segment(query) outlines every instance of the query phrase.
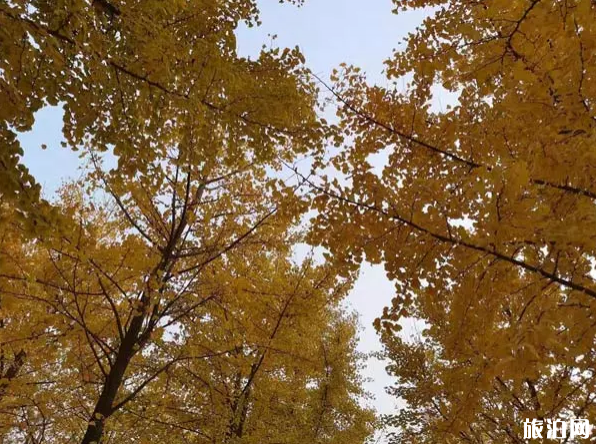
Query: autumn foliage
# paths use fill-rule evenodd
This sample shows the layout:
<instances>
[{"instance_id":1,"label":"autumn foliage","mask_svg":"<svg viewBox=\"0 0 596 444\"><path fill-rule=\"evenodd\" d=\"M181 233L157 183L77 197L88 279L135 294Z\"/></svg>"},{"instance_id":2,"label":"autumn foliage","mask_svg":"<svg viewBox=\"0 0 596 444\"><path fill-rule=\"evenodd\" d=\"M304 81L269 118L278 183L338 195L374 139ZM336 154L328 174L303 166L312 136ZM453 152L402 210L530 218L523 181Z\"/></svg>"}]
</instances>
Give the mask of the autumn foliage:
<instances>
[{"instance_id":1,"label":"autumn foliage","mask_svg":"<svg viewBox=\"0 0 596 444\"><path fill-rule=\"evenodd\" d=\"M596 424L596 242L593 238L596 208L596 6L592 0L394 0L395 12L425 7L429 17L406 40L406 48L387 56L384 85L371 84L360 68L343 64L328 81L311 74L299 49L264 48L256 60L237 55L235 31L239 23L259 26L258 8L253 0L82 0L40 1L0 1L0 436L0 443L127 442L286 444L316 443L361 444L372 434L376 419L363 401L361 357L356 350L357 322L342 306L363 261L383 265L397 292L375 324L396 385L388 389L404 406L383 419L390 443L523 443L523 419L586 418ZM85 176L68 184L50 201L42 199L40 186L22 164L18 133L32 129L36 112L48 105L63 107L65 145L81 152ZM329 124L318 115L324 93L337 108L337 123ZM432 100L446 91L458 98L441 108ZM418 335L403 330L405 320L422 326ZM298 158L308 157L309 171L299 168Z\"/></svg>"},{"instance_id":2,"label":"autumn foliage","mask_svg":"<svg viewBox=\"0 0 596 444\"><path fill-rule=\"evenodd\" d=\"M1 224L0 277L0 441L10 443L118 442L219 443L361 443L370 433L374 415L362 405L361 358L355 351L356 318L344 312L341 305L354 276L312 256L294 257L294 247L305 238L298 222L309 205L296 180L283 180L276 171L302 153L321 149L324 133L316 114L315 88L298 50L264 49L255 61L237 56L234 31L240 22L256 25L259 13L252 1L19 1L0 2L0 197ZM64 108L64 136L69 147L82 153L86 173L80 181L66 184L51 203L41 199L39 186L20 161L18 133L32 128L36 111L49 104Z\"/></svg>"},{"instance_id":3,"label":"autumn foliage","mask_svg":"<svg viewBox=\"0 0 596 444\"><path fill-rule=\"evenodd\" d=\"M350 176L344 183L330 176L315 184L320 193L315 237L328 247L338 260L357 265L364 259L384 265L389 277L396 281L396 296L377 323L389 362L388 371L398 379L391 392L407 406L386 419L396 443L523 443L523 419L584 418L596 421L594 377L596 325L594 321L596 289L594 266L596 247L592 234L596 218L595 149L596 7L592 1L412 1L394 1L397 12L409 8L432 7L429 18L407 40L407 48L385 61L389 87L369 85L357 68L347 67L337 73L332 86L347 141L332 161L337 171ZM458 95L458 102L446 107L431 106L432 97L440 93L441 87ZM403 319L423 320L421 334L413 338L399 332ZM369 156L382 153L387 160L381 173L375 172ZM401 78L411 79L406 90L397 86Z\"/></svg>"}]
</instances>

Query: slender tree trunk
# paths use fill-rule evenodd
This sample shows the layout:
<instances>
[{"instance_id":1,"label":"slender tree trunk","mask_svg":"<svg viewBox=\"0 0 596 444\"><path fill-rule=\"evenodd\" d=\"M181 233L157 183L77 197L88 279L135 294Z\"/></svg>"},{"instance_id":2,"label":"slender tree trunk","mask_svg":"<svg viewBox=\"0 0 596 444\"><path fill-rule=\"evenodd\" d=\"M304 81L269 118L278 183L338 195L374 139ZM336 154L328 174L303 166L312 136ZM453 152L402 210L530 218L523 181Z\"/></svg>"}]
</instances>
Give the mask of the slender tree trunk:
<instances>
[{"instance_id":1,"label":"slender tree trunk","mask_svg":"<svg viewBox=\"0 0 596 444\"><path fill-rule=\"evenodd\" d=\"M99 444L102 438L105 422L114 412L114 403L123 381L126 370L137 351L141 349L151 332L152 314L147 314L151 304L151 288L148 288L141 298L141 313L133 317L129 327L124 336L117 353L116 359L110 370L94 409L93 414L89 421L86 432L80 444ZM156 276L160 278L160 287L157 291L161 294L168 279L169 271L176 261L172 255L187 226L189 209L191 205L188 200L188 194L190 190L191 177L189 172L187 180L187 196L178 225L173 230L167 244L162 253L162 258L158 266L152 271L151 276ZM201 184L196 195L196 200L199 201L205 189L205 184ZM144 320L149 319L149 324L146 331L142 333Z\"/></svg>"},{"instance_id":2,"label":"slender tree trunk","mask_svg":"<svg viewBox=\"0 0 596 444\"><path fill-rule=\"evenodd\" d=\"M113 412L113 404L115 399L122 384L126 370L135 353L135 346L138 342L145 315L141 314L134 317L118 350L117 357L107 377L100 396L98 399L81 444L99 443L102 437L105 421Z\"/></svg>"}]
</instances>

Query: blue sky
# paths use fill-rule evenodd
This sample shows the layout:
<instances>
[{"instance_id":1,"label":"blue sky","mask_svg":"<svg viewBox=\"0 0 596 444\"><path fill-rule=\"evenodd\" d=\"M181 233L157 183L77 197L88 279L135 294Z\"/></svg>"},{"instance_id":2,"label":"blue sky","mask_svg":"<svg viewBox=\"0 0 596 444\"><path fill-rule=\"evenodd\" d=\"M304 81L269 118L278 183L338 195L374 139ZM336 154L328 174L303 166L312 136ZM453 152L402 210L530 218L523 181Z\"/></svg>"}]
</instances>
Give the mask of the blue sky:
<instances>
[{"instance_id":1,"label":"blue sky","mask_svg":"<svg viewBox=\"0 0 596 444\"><path fill-rule=\"evenodd\" d=\"M424 17L424 11L413 11L396 15L391 13L393 6L391 0L307 0L304 6L299 8L271 0L260 0L262 27L242 30L237 34L239 51L244 54L254 54L263 44L271 42L267 35L277 35L277 45L284 47L299 46L306 56L309 68L321 77L327 77L333 68L337 67L343 62L360 66L368 73L370 81L383 82L383 61L397 48L403 46L403 37L414 30Z\"/></svg>"},{"instance_id":2,"label":"blue sky","mask_svg":"<svg viewBox=\"0 0 596 444\"><path fill-rule=\"evenodd\" d=\"M238 48L242 55L256 54L262 45L271 43L271 35L278 35L275 44L282 47L299 46L305 55L309 68L322 78L327 78L333 69L343 62L360 66L367 74L370 81L384 85L383 62L395 49L403 46L403 38L420 24L425 14L422 10L395 15L391 13L393 6L391 0L309 0L300 8L286 4L280 4L275 0L260 0L262 26L258 28L241 27L238 32ZM78 154L60 147L62 122L62 111L58 108L46 108L38 113L33 131L23 134L20 138L25 150L24 162L42 185L45 196L50 198L63 180L77 177ZM356 286L349 298L348 305L360 314L363 329L359 348L365 352L379 350L379 343L371 324L393 297L393 285L386 279L382 267L365 265ZM371 378L366 387L375 395L374 405L380 412L387 413L395 409L394 401L384 393L384 387L392 382L385 372L383 363L371 359L364 373L364 377ZM41 150L41 143L49 145L47 150Z\"/></svg>"}]
</instances>

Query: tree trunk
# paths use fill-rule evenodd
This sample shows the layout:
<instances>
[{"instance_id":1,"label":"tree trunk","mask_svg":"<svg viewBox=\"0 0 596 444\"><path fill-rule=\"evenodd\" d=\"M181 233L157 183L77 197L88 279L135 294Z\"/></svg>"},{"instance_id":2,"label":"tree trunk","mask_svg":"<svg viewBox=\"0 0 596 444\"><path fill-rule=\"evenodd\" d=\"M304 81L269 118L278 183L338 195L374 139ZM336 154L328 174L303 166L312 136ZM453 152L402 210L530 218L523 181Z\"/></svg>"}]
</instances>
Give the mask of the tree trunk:
<instances>
[{"instance_id":1,"label":"tree trunk","mask_svg":"<svg viewBox=\"0 0 596 444\"><path fill-rule=\"evenodd\" d=\"M116 360L111 368L104 385L103 389L94 409L93 414L89 421L89 423L81 444L85 444L100 443L103 434L103 430L106 419L113 413L112 407L121 385L127 368L135 353L135 346L139 339L139 335L146 315L142 314L137 316L132 320L129 328L119 348Z\"/></svg>"}]
</instances>

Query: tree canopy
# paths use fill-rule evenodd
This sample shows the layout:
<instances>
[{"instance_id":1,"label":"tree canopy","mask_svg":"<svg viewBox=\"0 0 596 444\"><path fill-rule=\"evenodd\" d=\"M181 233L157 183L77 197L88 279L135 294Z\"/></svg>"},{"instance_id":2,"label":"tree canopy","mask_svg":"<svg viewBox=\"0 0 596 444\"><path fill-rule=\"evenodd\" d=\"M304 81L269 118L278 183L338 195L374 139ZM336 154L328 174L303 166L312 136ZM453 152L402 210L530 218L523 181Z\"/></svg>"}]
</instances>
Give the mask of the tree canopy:
<instances>
[{"instance_id":1,"label":"tree canopy","mask_svg":"<svg viewBox=\"0 0 596 444\"><path fill-rule=\"evenodd\" d=\"M119 442L220 443L362 443L371 434L374 414L362 404L361 355L355 350L357 322L341 305L355 276L333 264L295 256L295 247L305 239L300 220L309 205L297 179L283 179L279 167L304 152L316 153L323 147L324 127L317 114L316 89L298 49L264 48L256 60L237 56L235 31L240 22L259 25L255 1L19 1L0 2L0 206L2 227L0 261L0 441L10 443ZM66 184L54 200L43 200L37 182L22 164L18 133L32 128L37 110L49 105L63 107L65 146L80 151L86 166L83 179Z\"/></svg>"},{"instance_id":2,"label":"tree canopy","mask_svg":"<svg viewBox=\"0 0 596 444\"><path fill-rule=\"evenodd\" d=\"M358 323L343 305L363 261L382 264L397 293L375 323L394 384L388 391L405 406L382 419L391 443L524 443L524 419L585 418L596 424L596 241L591 233L596 219L596 6L592 0L393 0L395 14L423 7L429 16L406 40L405 48L387 56L384 85L371 83L359 67L344 64L333 73L329 82L311 73L300 50L264 47L257 58L245 58L237 53L236 30L240 24L260 26L256 0L4 0L0 6L0 442L49 443L151 442L233 444L363 444L375 430L375 416L363 401L362 355L356 351ZM37 111L49 105L64 108L64 147L81 152L85 175L68 183L51 200L42 198L40 186L23 164L18 134L32 129ZM328 124L322 117L322 88L337 107L337 124ZM404 320L415 320L425 327L415 338L402 333ZM444 108L432 104L445 90L458 99ZM310 159L307 173L295 164L301 156ZM311 252L297 256L298 246Z\"/></svg>"},{"instance_id":3,"label":"tree canopy","mask_svg":"<svg viewBox=\"0 0 596 444\"><path fill-rule=\"evenodd\" d=\"M406 39L406 48L385 61L388 86L369 85L360 69L348 65L336 73L332 88L346 141L332 161L337 172L350 178L340 182L333 174L313 184L320 193L314 238L329 248L336 259L355 266L363 260L384 264L388 276L396 281L396 296L377 323L389 362L388 370L399 380L390 392L406 401L406 408L387 418L387 424L395 427L394 443L472 442L477 443L523 442L523 418L595 418L594 358L596 285L594 271L596 244L591 233L596 217L594 170L596 39L596 9L592 1L482 1L395 1L396 13L413 8L433 8L422 25ZM415 341L399 335L402 319L422 319L426 327ZM431 100L442 88L458 95L458 103L443 109L431 106ZM369 156L383 152L387 159L381 173L375 173ZM397 86L403 78L410 80L405 90Z\"/></svg>"},{"instance_id":4,"label":"tree canopy","mask_svg":"<svg viewBox=\"0 0 596 444\"><path fill-rule=\"evenodd\" d=\"M298 152L320 135L320 126L314 114L313 86L305 77L302 55L296 50L264 49L258 60L251 61L236 54L236 38L234 32L240 21L253 26L258 23L258 11L254 1L118 1L96 0L40 1L19 0L0 3L1 90L2 110L0 115L1 125L3 196L20 201L24 207L39 200L39 187L18 158L23 153L15 134L32 128L35 112L44 106L60 104L64 110L64 137L71 148L113 152L118 158L121 173L133 174L156 158L155 153L166 144L176 145L183 150L191 150L190 127L194 127L194 137L198 137L199 129L211 131L217 126L219 135L226 143L225 160L234 161L249 146L260 161L271 160L279 151L275 148L292 139L292 150Z\"/></svg>"}]
</instances>

